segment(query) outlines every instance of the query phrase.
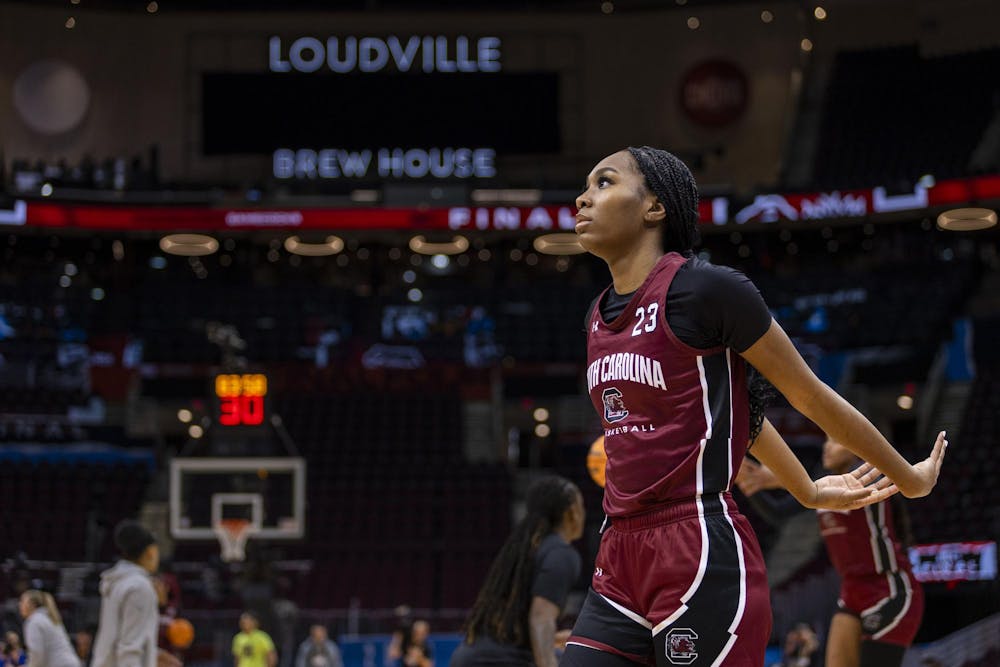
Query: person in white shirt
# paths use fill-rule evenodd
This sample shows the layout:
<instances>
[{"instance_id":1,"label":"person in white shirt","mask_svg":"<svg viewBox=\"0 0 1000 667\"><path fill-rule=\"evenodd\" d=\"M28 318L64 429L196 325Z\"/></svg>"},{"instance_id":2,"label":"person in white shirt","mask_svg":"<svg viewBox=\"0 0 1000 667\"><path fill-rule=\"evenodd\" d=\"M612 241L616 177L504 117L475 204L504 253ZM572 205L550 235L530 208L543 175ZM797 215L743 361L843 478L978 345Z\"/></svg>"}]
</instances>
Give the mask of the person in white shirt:
<instances>
[{"instance_id":1,"label":"person in white shirt","mask_svg":"<svg viewBox=\"0 0 1000 667\"><path fill-rule=\"evenodd\" d=\"M51 594L37 590L27 590L19 597L19 611L24 620L24 634L30 667L80 667L81 663L72 646L54 599Z\"/></svg>"},{"instance_id":2,"label":"person in white shirt","mask_svg":"<svg viewBox=\"0 0 1000 667\"><path fill-rule=\"evenodd\" d=\"M114 542L123 557L113 567L102 573L100 587L102 599L98 631L94 643L91 667L180 667L181 663L177 658L157 648L159 621L158 601L151 577L159 568L159 552L155 537L152 533L136 521L124 520L115 529Z\"/></svg>"}]
</instances>

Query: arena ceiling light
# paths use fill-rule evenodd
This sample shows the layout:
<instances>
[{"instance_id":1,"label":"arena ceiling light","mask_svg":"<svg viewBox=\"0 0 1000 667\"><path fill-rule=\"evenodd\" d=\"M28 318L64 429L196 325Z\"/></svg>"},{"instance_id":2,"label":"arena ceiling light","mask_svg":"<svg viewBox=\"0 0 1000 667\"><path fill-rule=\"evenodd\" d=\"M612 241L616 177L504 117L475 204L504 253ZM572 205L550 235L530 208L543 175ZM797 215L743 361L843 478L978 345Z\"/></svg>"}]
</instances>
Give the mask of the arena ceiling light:
<instances>
[{"instance_id":1,"label":"arena ceiling light","mask_svg":"<svg viewBox=\"0 0 1000 667\"><path fill-rule=\"evenodd\" d=\"M984 229L995 226L998 220L997 213L991 209L981 208L959 208L942 212L937 219L937 223L940 228L951 231L972 231Z\"/></svg>"},{"instance_id":2,"label":"arena ceiling light","mask_svg":"<svg viewBox=\"0 0 1000 667\"><path fill-rule=\"evenodd\" d=\"M576 233L553 233L540 236L536 238L533 243L535 250L543 254L556 255L569 255L580 254L586 252L580 244Z\"/></svg>"},{"instance_id":3,"label":"arena ceiling light","mask_svg":"<svg viewBox=\"0 0 1000 667\"><path fill-rule=\"evenodd\" d=\"M159 246L162 251L169 254L184 256L204 256L214 254L218 249L219 245L216 239L210 236L198 234L171 234L160 239Z\"/></svg>"},{"instance_id":4,"label":"arena ceiling light","mask_svg":"<svg viewBox=\"0 0 1000 667\"><path fill-rule=\"evenodd\" d=\"M303 256L326 256L338 254L343 250L345 245L343 239L337 236L332 235L326 237L322 243L312 243L304 242L297 236L290 236L285 240L284 245L287 252Z\"/></svg>"},{"instance_id":5,"label":"arena ceiling light","mask_svg":"<svg viewBox=\"0 0 1000 667\"><path fill-rule=\"evenodd\" d=\"M453 255L465 252L469 247L469 242L464 236L458 235L454 236L450 242L428 242L425 237L420 234L411 238L409 242L409 247L413 252L425 255Z\"/></svg>"}]
</instances>

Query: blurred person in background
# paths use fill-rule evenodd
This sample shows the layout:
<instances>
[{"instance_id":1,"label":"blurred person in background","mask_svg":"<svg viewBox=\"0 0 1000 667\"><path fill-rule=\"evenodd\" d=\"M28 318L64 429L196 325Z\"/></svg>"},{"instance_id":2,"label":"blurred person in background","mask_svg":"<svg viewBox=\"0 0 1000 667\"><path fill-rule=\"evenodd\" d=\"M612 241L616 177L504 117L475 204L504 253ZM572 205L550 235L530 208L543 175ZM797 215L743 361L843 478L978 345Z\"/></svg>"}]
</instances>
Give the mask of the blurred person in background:
<instances>
[{"instance_id":1,"label":"blurred person in background","mask_svg":"<svg viewBox=\"0 0 1000 667\"><path fill-rule=\"evenodd\" d=\"M27 660L27 656L25 652L19 635L13 631L7 631L4 636L4 642L2 648L2 655L0 655L0 667L13 667L26 664Z\"/></svg>"},{"instance_id":2,"label":"blurred person in background","mask_svg":"<svg viewBox=\"0 0 1000 667\"><path fill-rule=\"evenodd\" d=\"M912 573L906 546L911 541L908 517L900 499L895 496L879 503L848 511L817 510L820 531L833 565L842 579L837 611L831 620L826 649L826 667L899 667L920 626L924 605L923 589ZM762 490L783 488L773 471L764 466L745 460L736 478L738 487L757 506L780 502L757 494ZM850 450L829 437L823 445L822 466L833 473L844 473L860 461Z\"/></svg>"},{"instance_id":3,"label":"blurred person in background","mask_svg":"<svg viewBox=\"0 0 1000 667\"><path fill-rule=\"evenodd\" d=\"M783 659L780 667L818 667L820 663L819 640L813 630L807 623L800 623L787 633L783 650Z\"/></svg>"},{"instance_id":4,"label":"blurred person in background","mask_svg":"<svg viewBox=\"0 0 1000 667\"><path fill-rule=\"evenodd\" d=\"M232 651L235 667L276 667L278 660L276 648L270 636L259 628L259 619L251 612L244 612L241 616L239 622L241 631L234 637L232 644Z\"/></svg>"},{"instance_id":5,"label":"blurred person in background","mask_svg":"<svg viewBox=\"0 0 1000 667\"><path fill-rule=\"evenodd\" d=\"M179 667L181 663L177 658L157 648L159 613L156 594L151 577L158 571L160 556L155 536L137 521L123 520L115 529L114 542L122 558L111 568L102 573L100 586L101 598L100 620L93 650L92 667Z\"/></svg>"},{"instance_id":6,"label":"blurred person in background","mask_svg":"<svg viewBox=\"0 0 1000 667\"><path fill-rule=\"evenodd\" d=\"M426 620L415 620L409 627L403 631L394 634L389 646L388 655L393 666L400 667L434 667L434 657L433 647L429 641L430 625Z\"/></svg>"},{"instance_id":7,"label":"blurred person in background","mask_svg":"<svg viewBox=\"0 0 1000 667\"><path fill-rule=\"evenodd\" d=\"M296 656L295 667L343 667L341 653L336 643L329 639L327 630L324 626L316 624L310 627L310 635L300 644Z\"/></svg>"},{"instance_id":8,"label":"blurred person in background","mask_svg":"<svg viewBox=\"0 0 1000 667\"><path fill-rule=\"evenodd\" d=\"M513 530L494 561L466 623L465 640L452 656L450 667L517 666L554 667L557 663L555 649L564 645L568 632L557 633L556 628L568 595L580 572L580 556L570 544L582 536L585 523L585 513L582 496L575 484L561 477L553 476L538 481L528 490L526 515Z\"/></svg>"},{"instance_id":9,"label":"blurred person in background","mask_svg":"<svg viewBox=\"0 0 1000 667\"><path fill-rule=\"evenodd\" d=\"M37 590L31 589L22 594L19 601L19 610L24 620L25 644L27 648L31 667L81 667L81 663L71 643L55 601L51 594Z\"/></svg>"},{"instance_id":10,"label":"blurred person in background","mask_svg":"<svg viewBox=\"0 0 1000 667\"><path fill-rule=\"evenodd\" d=\"M95 628L86 628L76 632L73 637L75 650L77 655L81 661L82 667L90 667L92 655L93 642L96 630Z\"/></svg>"}]
</instances>

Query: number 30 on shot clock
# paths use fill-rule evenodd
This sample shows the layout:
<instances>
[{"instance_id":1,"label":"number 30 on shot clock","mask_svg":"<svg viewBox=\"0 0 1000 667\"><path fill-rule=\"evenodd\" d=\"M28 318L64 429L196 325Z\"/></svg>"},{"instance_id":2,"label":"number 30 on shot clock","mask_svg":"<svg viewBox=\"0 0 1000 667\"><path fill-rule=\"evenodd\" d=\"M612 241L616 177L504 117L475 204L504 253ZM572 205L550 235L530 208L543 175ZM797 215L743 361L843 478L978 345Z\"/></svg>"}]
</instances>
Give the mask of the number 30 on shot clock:
<instances>
[{"instance_id":1,"label":"number 30 on shot clock","mask_svg":"<svg viewBox=\"0 0 1000 667\"><path fill-rule=\"evenodd\" d=\"M221 374L216 376L214 386L215 394L219 401L218 423L223 426L257 426L263 423L265 414L265 399L268 388L267 377L263 374Z\"/></svg>"}]
</instances>

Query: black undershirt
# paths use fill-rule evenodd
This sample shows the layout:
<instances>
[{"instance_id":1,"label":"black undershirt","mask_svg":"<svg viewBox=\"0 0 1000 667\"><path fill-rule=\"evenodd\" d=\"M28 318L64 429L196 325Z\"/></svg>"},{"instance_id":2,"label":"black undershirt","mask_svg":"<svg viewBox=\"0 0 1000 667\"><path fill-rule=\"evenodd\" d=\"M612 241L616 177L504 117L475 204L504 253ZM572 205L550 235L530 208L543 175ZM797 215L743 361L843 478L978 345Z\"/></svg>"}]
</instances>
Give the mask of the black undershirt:
<instances>
[{"instance_id":1,"label":"black undershirt","mask_svg":"<svg viewBox=\"0 0 1000 667\"><path fill-rule=\"evenodd\" d=\"M704 349L723 346L742 353L760 339L770 327L772 316L755 285L742 273L729 267L715 265L696 257L691 259L678 270L668 290L666 301L666 321L679 340L693 348ZM611 322L621 314L635 293L620 295L612 288L607 291L600 305L601 316L605 322Z\"/></svg>"}]
</instances>

